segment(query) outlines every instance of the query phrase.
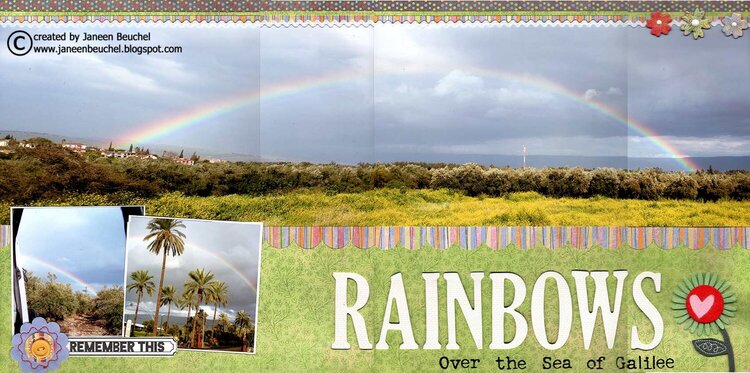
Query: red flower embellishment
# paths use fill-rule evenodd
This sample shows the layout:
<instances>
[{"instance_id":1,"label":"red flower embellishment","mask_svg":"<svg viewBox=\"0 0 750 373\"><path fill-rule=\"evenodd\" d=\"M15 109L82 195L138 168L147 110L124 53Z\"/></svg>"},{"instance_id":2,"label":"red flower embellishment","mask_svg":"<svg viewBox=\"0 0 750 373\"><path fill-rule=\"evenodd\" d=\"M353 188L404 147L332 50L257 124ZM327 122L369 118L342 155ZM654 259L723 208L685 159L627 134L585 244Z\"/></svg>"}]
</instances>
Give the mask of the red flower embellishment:
<instances>
[{"instance_id":1,"label":"red flower embellishment","mask_svg":"<svg viewBox=\"0 0 750 373\"><path fill-rule=\"evenodd\" d=\"M730 285L716 274L710 273L699 273L683 280L674 292L672 309L678 324L684 324L685 329L700 336L718 333L725 328L737 311L735 293L730 289Z\"/></svg>"},{"instance_id":2,"label":"red flower embellishment","mask_svg":"<svg viewBox=\"0 0 750 373\"><path fill-rule=\"evenodd\" d=\"M686 305L687 311L691 318L700 323L706 324L716 321L722 314L724 310L724 297L720 291L713 286L705 285L699 285L691 290L688 294Z\"/></svg>"},{"instance_id":3,"label":"red flower embellishment","mask_svg":"<svg viewBox=\"0 0 750 373\"><path fill-rule=\"evenodd\" d=\"M646 26L651 29L651 34L658 37L662 35L666 35L670 32L672 28L670 24L672 20L671 16L667 13L663 14L657 11L651 14L651 18L647 20Z\"/></svg>"}]
</instances>

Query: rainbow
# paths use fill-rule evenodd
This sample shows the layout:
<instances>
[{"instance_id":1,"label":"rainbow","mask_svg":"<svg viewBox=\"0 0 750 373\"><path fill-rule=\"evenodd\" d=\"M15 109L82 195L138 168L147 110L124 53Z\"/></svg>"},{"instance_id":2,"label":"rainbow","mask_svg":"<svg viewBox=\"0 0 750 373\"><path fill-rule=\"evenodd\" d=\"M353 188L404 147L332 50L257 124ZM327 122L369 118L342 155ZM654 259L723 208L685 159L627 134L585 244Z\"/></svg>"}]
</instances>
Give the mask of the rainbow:
<instances>
[{"instance_id":1,"label":"rainbow","mask_svg":"<svg viewBox=\"0 0 750 373\"><path fill-rule=\"evenodd\" d=\"M126 147L130 144L144 144L178 131L210 120L221 115L264 100L298 94L304 92L371 76L357 71L344 71L312 78L291 80L267 87L262 87L257 91L242 94L222 100L214 101L190 110L142 126L136 131L123 135L117 141L118 147ZM645 138L676 161L684 169L691 172L701 167L671 144L667 140L645 124L598 101L586 98L584 94L545 78L516 72L472 66L441 69L433 65L428 67L419 66L419 69L430 68L419 73L434 73L459 70L489 78L524 84L574 101L610 118L632 130ZM403 74L406 69L393 69L389 74ZM384 72L378 68L378 73Z\"/></svg>"},{"instance_id":2,"label":"rainbow","mask_svg":"<svg viewBox=\"0 0 750 373\"><path fill-rule=\"evenodd\" d=\"M185 242L185 253L189 253L195 251L200 252L217 260L227 267L235 274L246 284L254 291L257 293L257 283L246 276L241 269L237 268L232 262L223 257L219 255L213 251L193 243L189 243Z\"/></svg>"},{"instance_id":3,"label":"rainbow","mask_svg":"<svg viewBox=\"0 0 750 373\"><path fill-rule=\"evenodd\" d=\"M529 85L572 100L606 116L634 131L645 138L678 162L683 169L690 171L700 170L700 166L658 134L644 123L630 117L626 114L619 112L615 109L593 99L588 99L583 95L557 82L537 76L525 75L499 70L470 66L464 70L485 77L500 79Z\"/></svg>"},{"instance_id":4,"label":"rainbow","mask_svg":"<svg viewBox=\"0 0 750 373\"><path fill-rule=\"evenodd\" d=\"M219 261L227 267L233 272L246 284L257 293L257 284L246 276L243 271L238 268L228 260L213 251L200 246L196 245L192 243L186 243L186 251L192 249L198 251L211 257Z\"/></svg>"},{"instance_id":5,"label":"rainbow","mask_svg":"<svg viewBox=\"0 0 750 373\"><path fill-rule=\"evenodd\" d=\"M124 148L132 144L143 144L166 136L182 129L187 128L210 119L258 102L262 99L269 99L286 96L327 86L333 84L350 81L362 76L360 72L338 72L336 73L305 79L293 80L268 87L261 87L259 90L208 103L182 113L150 123L133 132L123 136L115 142L117 147Z\"/></svg>"},{"instance_id":6,"label":"rainbow","mask_svg":"<svg viewBox=\"0 0 750 373\"><path fill-rule=\"evenodd\" d=\"M20 267L24 267L23 263L31 262L45 267L52 270L52 271L62 275L72 281L79 286L88 291L93 295L97 294L96 288L78 276L73 273L54 264L38 258L36 257L24 255L18 255L19 263Z\"/></svg>"}]
</instances>

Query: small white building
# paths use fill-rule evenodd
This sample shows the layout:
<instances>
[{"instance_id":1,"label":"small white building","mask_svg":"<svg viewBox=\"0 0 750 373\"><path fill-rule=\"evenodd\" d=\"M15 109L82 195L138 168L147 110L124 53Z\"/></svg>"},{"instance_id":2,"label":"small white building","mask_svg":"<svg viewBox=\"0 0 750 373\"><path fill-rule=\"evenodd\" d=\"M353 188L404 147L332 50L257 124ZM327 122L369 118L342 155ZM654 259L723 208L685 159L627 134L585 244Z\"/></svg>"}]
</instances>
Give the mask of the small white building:
<instances>
[{"instance_id":1,"label":"small white building","mask_svg":"<svg viewBox=\"0 0 750 373\"><path fill-rule=\"evenodd\" d=\"M84 144L78 143L67 143L67 142L62 144L63 149L64 148L69 149L75 152L84 152L87 150L88 146Z\"/></svg>"},{"instance_id":2,"label":"small white building","mask_svg":"<svg viewBox=\"0 0 750 373\"><path fill-rule=\"evenodd\" d=\"M122 151L104 151L100 153L102 154L101 155L108 158L128 158L133 157L136 155L133 153Z\"/></svg>"},{"instance_id":3,"label":"small white building","mask_svg":"<svg viewBox=\"0 0 750 373\"><path fill-rule=\"evenodd\" d=\"M173 161L177 163L185 165L190 166L194 165L195 162L191 159L179 158L174 158Z\"/></svg>"},{"instance_id":4,"label":"small white building","mask_svg":"<svg viewBox=\"0 0 750 373\"><path fill-rule=\"evenodd\" d=\"M0 139L0 147L8 147L10 144L10 140L6 139Z\"/></svg>"}]
</instances>

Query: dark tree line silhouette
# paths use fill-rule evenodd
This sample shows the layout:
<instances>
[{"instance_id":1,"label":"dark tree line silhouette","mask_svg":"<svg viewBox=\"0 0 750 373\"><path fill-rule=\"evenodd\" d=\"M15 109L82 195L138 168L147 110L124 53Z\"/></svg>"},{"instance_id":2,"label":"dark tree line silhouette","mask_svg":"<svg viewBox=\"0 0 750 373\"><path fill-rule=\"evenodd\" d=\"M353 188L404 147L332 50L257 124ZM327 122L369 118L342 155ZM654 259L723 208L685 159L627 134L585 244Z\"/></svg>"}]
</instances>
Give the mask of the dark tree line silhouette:
<instances>
[{"instance_id":1,"label":"dark tree line silhouette","mask_svg":"<svg viewBox=\"0 0 750 373\"><path fill-rule=\"evenodd\" d=\"M745 200L750 198L750 173L746 171L717 172L711 169L692 173L666 172L659 169L628 170L604 168L593 169L571 168L518 169L480 166L475 164L456 165L437 163L403 163L346 165L298 163L219 163L199 162L193 166L186 166L163 160L115 159L80 155L53 145L42 144L34 148L22 148L10 154L0 154L0 201L22 204L37 201L59 199L78 194L94 194L107 195L121 193L137 197L150 197L168 192L180 192L189 196L215 196L235 194L254 196L286 192L303 188L318 188L330 193L358 192L381 188L420 189L452 189L471 196L499 196L519 192L536 192L546 196L583 198L597 196L645 200L678 199L713 201L724 199Z\"/></svg>"}]
</instances>

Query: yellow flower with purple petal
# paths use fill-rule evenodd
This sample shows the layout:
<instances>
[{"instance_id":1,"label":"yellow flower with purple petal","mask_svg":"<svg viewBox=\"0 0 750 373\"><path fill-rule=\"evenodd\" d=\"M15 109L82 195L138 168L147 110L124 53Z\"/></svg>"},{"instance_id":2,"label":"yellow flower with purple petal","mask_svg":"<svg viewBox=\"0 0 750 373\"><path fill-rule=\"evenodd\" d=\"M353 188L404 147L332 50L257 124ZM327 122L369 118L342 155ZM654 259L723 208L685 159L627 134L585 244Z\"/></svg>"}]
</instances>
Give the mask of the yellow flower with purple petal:
<instances>
[{"instance_id":1,"label":"yellow flower with purple petal","mask_svg":"<svg viewBox=\"0 0 750 373\"><path fill-rule=\"evenodd\" d=\"M47 323L45 319L37 317L30 323L25 323L21 326L20 333L14 335L12 341L11 355L19 364L20 369L25 372L41 373L58 369L62 361L68 358L69 352L67 348L68 340L67 336L61 332L58 324L54 322Z\"/></svg>"},{"instance_id":2,"label":"yellow flower with purple petal","mask_svg":"<svg viewBox=\"0 0 750 373\"><path fill-rule=\"evenodd\" d=\"M693 13L687 13L683 16L681 18L684 23L680 28L685 36L692 35L696 39L704 37L704 29L711 29L711 23L709 19L705 16L705 12L697 8Z\"/></svg>"},{"instance_id":3,"label":"yellow flower with purple petal","mask_svg":"<svg viewBox=\"0 0 750 373\"><path fill-rule=\"evenodd\" d=\"M743 35L743 30L748 29L748 23L747 19L742 19L741 14L737 13L733 13L731 16L727 16L723 18L722 23L723 25L722 30L726 36L731 36L737 39Z\"/></svg>"}]
</instances>

